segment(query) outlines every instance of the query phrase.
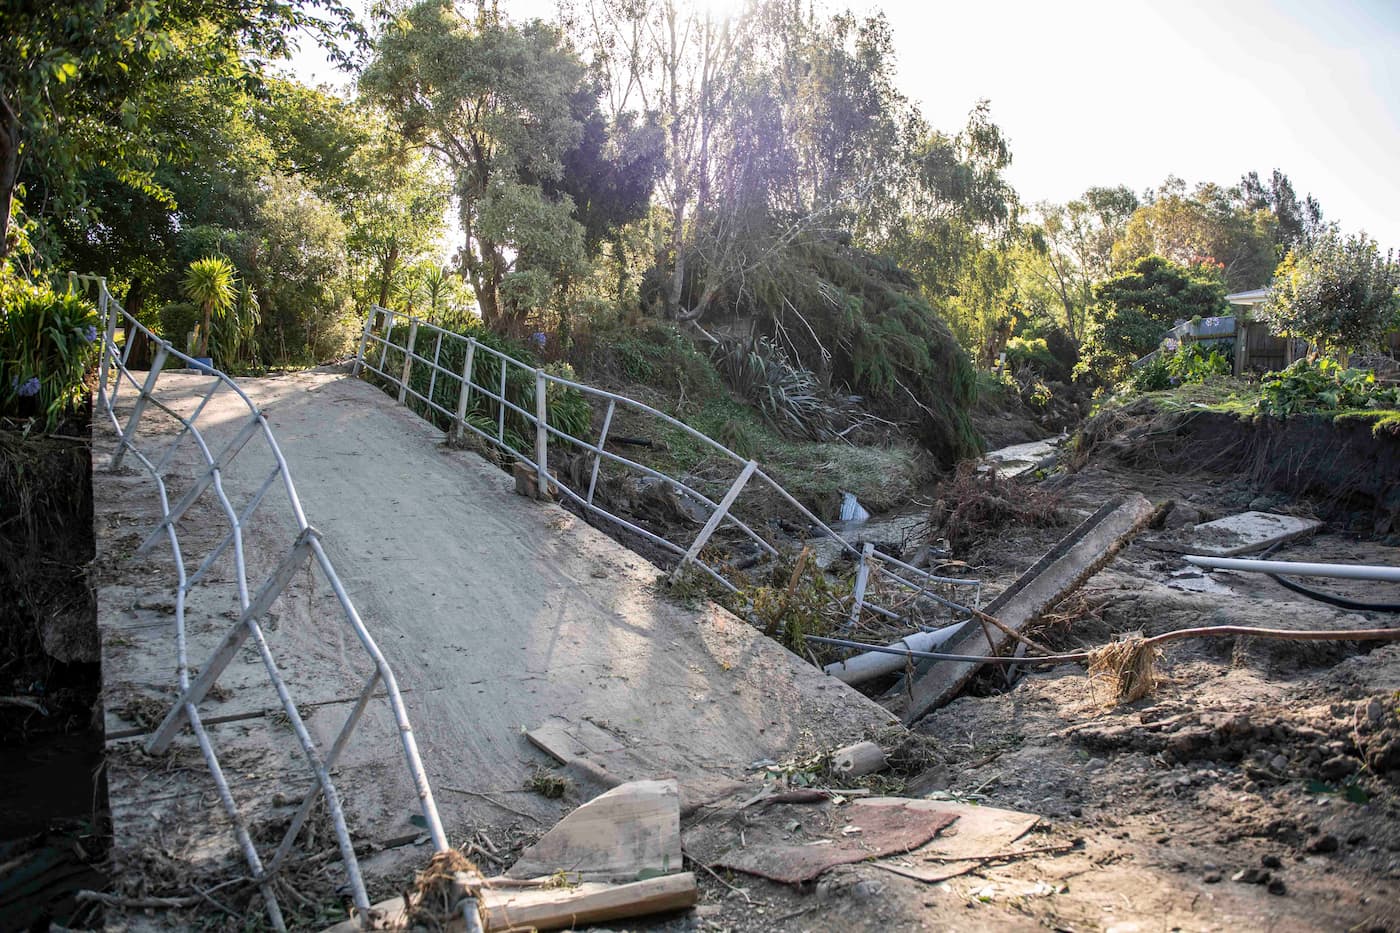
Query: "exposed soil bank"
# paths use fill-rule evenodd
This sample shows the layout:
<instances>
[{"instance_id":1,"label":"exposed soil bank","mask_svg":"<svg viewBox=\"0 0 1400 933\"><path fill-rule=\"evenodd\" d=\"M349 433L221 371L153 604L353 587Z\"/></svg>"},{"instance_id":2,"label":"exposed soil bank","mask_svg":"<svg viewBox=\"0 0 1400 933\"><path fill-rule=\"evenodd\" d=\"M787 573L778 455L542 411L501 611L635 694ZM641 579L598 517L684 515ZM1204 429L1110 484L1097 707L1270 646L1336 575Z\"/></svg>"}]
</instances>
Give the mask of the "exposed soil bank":
<instances>
[{"instance_id":1,"label":"exposed soil bank","mask_svg":"<svg viewBox=\"0 0 1400 933\"><path fill-rule=\"evenodd\" d=\"M0 929L45 928L47 919L69 924L75 917L74 891L104 885L100 864L108 847L105 779L102 773L103 739L99 702L101 681L95 607L85 574L93 555L92 505L87 413L58 427L52 436L25 436L18 431L0 430L0 593L0 777L0 865Z\"/></svg>"},{"instance_id":2,"label":"exposed soil bank","mask_svg":"<svg viewBox=\"0 0 1400 933\"><path fill-rule=\"evenodd\" d=\"M1367 422L1308 416L1245 419L1218 411L1160 412L1150 400L1141 400L1122 409L1105 412L1087 423L1081 435L1077 464L1108 458L1133 469L1180 473L1208 472L1232 474L1243 484L1266 491L1307 498L1323 517L1354 532L1384 535L1400 532L1400 435L1385 431L1374 433Z\"/></svg>"}]
</instances>

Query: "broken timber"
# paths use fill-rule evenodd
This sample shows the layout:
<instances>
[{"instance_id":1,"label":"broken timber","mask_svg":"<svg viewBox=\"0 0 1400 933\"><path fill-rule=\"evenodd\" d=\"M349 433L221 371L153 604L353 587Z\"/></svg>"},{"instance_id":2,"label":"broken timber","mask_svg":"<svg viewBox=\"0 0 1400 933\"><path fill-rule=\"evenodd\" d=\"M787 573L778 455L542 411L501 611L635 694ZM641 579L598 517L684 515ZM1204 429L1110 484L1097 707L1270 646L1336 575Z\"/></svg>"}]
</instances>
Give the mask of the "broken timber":
<instances>
[{"instance_id":1,"label":"broken timber","mask_svg":"<svg viewBox=\"0 0 1400 933\"><path fill-rule=\"evenodd\" d=\"M1136 493L1119 503L1107 503L1077 527L985 608L986 613L999 619L1012 631L1021 631L1104 566L1148 523L1157 510L1146 498ZM981 666L981 662L927 660L917 667L903 718L909 725L953 698ZM970 623L941 649L952 655L989 656L996 654L1011 637L1006 631Z\"/></svg>"}]
</instances>

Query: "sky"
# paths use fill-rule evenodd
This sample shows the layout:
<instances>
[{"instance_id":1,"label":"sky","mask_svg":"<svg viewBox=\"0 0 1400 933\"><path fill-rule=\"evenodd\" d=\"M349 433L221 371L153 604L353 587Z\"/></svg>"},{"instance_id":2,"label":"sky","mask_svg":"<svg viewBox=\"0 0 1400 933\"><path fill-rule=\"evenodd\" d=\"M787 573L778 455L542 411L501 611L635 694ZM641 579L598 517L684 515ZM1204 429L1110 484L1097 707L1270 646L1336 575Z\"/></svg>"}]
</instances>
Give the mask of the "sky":
<instances>
[{"instance_id":1,"label":"sky","mask_svg":"<svg viewBox=\"0 0 1400 933\"><path fill-rule=\"evenodd\" d=\"M1364 230L1386 247L1400 248L1400 7L1398 0L1117 0L963 0L959 3L851 0L839 5L861 12L885 11L893 28L900 86L934 128L955 132L979 99L989 99L993 118L1010 139L1014 160L1007 174L1025 202L1070 200L1091 186L1125 184L1141 193L1174 174L1186 180L1234 184L1251 169L1266 179L1275 167L1287 172L1300 198L1311 192L1345 233ZM553 0L500 0L501 9L517 19L552 15ZM297 75L314 83L332 74L309 49L292 62ZM738 0L696 0L716 11L734 7Z\"/></svg>"}]
</instances>

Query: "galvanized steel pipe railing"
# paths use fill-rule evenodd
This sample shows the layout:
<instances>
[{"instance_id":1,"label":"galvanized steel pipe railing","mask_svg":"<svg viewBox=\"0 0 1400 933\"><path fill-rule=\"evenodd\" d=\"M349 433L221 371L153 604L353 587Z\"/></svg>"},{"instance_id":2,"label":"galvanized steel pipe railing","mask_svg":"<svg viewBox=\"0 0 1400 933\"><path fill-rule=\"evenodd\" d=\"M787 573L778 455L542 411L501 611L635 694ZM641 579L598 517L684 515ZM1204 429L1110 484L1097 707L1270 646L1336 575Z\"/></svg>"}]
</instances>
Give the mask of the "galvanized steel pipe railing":
<instances>
[{"instance_id":1,"label":"galvanized steel pipe railing","mask_svg":"<svg viewBox=\"0 0 1400 933\"><path fill-rule=\"evenodd\" d=\"M395 676L349 596L321 542L321 535L308 523L286 459L264 415L232 378L191 358L149 330L115 302L103 277L69 274L70 288L81 287L96 297L102 330L97 406L118 436L109 469L116 470L127 456L135 459L154 481L162 518L137 550L144 554L164 539L172 551L176 573L174 635L179 698L146 743L150 753L164 753L186 722L190 726L253 880L258 884L272 927L285 930L285 922L271 882L289 856L297 836L318 799L326 803L351 896L363 916L370 906L341 799L330 774L378 688L382 689L398 733L404 759L429 836L438 852L449 848ZM297 739L312 781L270 861L264 862L224 776L214 745L197 707L246 640L250 639ZM319 569L340 607L343 619L374 668L330 748L323 752L311 736L261 626L264 615L298 572L313 566ZM208 660L192 676L185 616L187 598L213 565L231 548L239 616ZM279 482L298 533L266 580L251 593L245 546L255 513ZM191 573L179 529L180 518L211 491L227 530L201 557ZM247 445L256 441L271 458L272 467L241 511L235 508L224 486L224 475ZM161 376L174 360L211 379L192 411L185 415L159 394ZM219 392L232 393L247 412L233 439L215 451L199 424ZM200 465L188 491L172 505L168 482L176 453L188 442L193 444ZM163 451L147 450L157 439L140 434L144 415L153 407L179 422L180 428ZM136 335L144 336L155 347L151 367L140 379L127 367ZM136 394L129 411L119 415L118 408L127 384ZM117 323L122 323L124 339L119 346Z\"/></svg>"},{"instance_id":2,"label":"galvanized steel pipe railing","mask_svg":"<svg viewBox=\"0 0 1400 933\"><path fill-rule=\"evenodd\" d=\"M776 546L732 511L734 503L751 483L763 483L791 507L795 518L838 543L846 554L869 565L869 575L909 594L909 598L945 608L965 620L981 602L981 581L936 576L875 549L868 555L821 520L764 470L704 433L645 403L537 368L474 339L414 317L373 305L366 315L354 364L354 374L373 373L386 383L402 405L411 397L449 423L448 434L459 438L468 431L520 461L534 473L542 496L557 492L585 511L620 526L680 558L673 574L688 566L696 567L730 592L738 591L723 571L706 560L702 551L715 531L727 523L769 556L778 556ZM678 431L740 468L739 477L718 502L679 478L605 448L616 412L623 407ZM704 527L690 542L671 541L604 508L595 501L600 469L605 462L667 484L678 494L710 511ZM576 437L548 423L547 388L551 383L607 404L596 442ZM565 479L551 476L548 466L550 439L576 447L591 457L587 488L574 489ZM531 411L507 398L507 374L513 370L535 387L535 411ZM494 431L484 430L466 417L472 398L488 399L495 407ZM505 428L508 411L532 429L534 443L528 450L512 443ZM853 612L867 609L888 619L900 620L900 614L867 598L863 589L854 596ZM465 345L460 372L441 365L444 340ZM492 358L498 370L497 385L487 386L475 381L478 360ZM412 372L421 365L431 372L426 396L411 386ZM456 386L455 410L439 402L434 395L442 385ZM951 598L953 588L969 588L969 600ZM395 327L409 325L402 343L395 342ZM426 333L432 342L431 356L418 345Z\"/></svg>"}]
</instances>

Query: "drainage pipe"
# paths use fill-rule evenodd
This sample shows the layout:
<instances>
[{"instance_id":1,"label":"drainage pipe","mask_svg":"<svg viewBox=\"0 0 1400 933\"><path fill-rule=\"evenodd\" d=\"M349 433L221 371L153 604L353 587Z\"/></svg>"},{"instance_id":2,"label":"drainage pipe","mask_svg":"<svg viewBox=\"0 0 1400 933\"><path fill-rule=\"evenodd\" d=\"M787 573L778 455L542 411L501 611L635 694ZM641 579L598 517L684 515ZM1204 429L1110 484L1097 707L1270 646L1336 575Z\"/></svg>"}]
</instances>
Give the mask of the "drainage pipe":
<instances>
[{"instance_id":1,"label":"drainage pipe","mask_svg":"<svg viewBox=\"0 0 1400 933\"><path fill-rule=\"evenodd\" d=\"M905 668L909 656L908 652L929 652L944 645L966 623L958 623L953 625L926 632L917 632L891 644L884 650L868 651L850 658L825 665L822 671L848 684L858 684Z\"/></svg>"},{"instance_id":2,"label":"drainage pipe","mask_svg":"<svg viewBox=\"0 0 1400 933\"><path fill-rule=\"evenodd\" d=\"M1225 570L1295 576L1315 576L1345 579L1392 582L1400 582L1400 567L1314 563L1209 557L1188 555L1185 560L1197 566L1213 570Z\"/></svg>"}]
</instances>

